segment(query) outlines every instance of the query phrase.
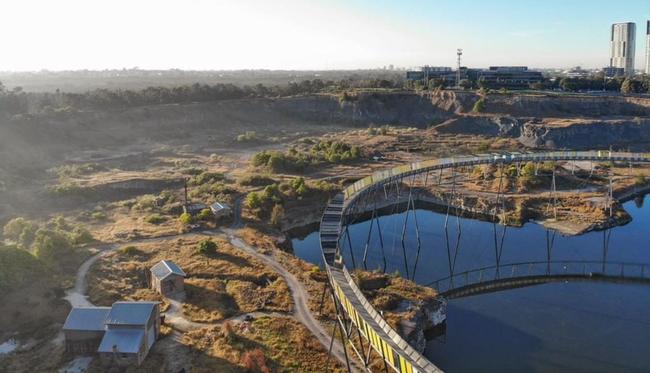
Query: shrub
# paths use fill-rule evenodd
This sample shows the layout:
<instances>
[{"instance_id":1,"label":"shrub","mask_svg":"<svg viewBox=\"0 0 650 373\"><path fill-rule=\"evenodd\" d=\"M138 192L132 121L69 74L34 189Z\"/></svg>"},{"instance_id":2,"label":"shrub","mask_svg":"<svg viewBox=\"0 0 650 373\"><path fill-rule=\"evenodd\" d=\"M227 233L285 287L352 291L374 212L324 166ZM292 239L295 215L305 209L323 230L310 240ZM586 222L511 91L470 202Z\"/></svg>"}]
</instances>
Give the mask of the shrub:
<instances>
[{"instance_id":1,"label":"shrub","mask_svg":"<svg viewBox=\"0 0 650 373\"><path fill-rule=\"evenodd\" d=\"M527 177L534 176L535 172L535 166L533 162L527 162L522 168L521 172L521 176Z\"/></svg>"},{"instance_id":2,"label":"shrub","mask_svg":"<svg viewBox=\"0 0 650 373\"><path fill-rule=\"evenodd\" d=\"M88 191L84 187L74 182L65 182L57 185L48 187L48 191L54 194L63 196L72 195L78 196L79 195L83 195Z\"/></svg>"},{"instance_id":3,"label":"shrub","mask_svg":"<svg viewBox=\"0 0 650 373\"><path fill-rule=\"evenodd\" d=\"M138 210L143 211L150 211L155 209L156 207L156 197L153 195L147 194L149 195L143 195L138 197L134 206L133 207Z\"/></svg>"},{"instance_id":4,"label":"shrub","mask_svg":"<svg viewBox=\"0 0 650 373\"><path fill-rule=\"evenodd\" d=\"M22 249L28 249L31 245L35 237L35 234L38 229L38 225L29 220L19 217L9 221L3 228L3 236L17 243L17 246Z\"/></svg>"},{"instance_id":5,"label":"shrub","mask_svg":"<svg viewBox=\"0 0 650 373\"><path fill-rule=\"evenodd\" d=\"M92 235L87 229L80 226L75 226L69 234L69 239L73 245L81 245L89 243L95 241Z\"/></svg>"},{"instance_id":6,"label":"shrub","mask_svg":"<svg viewBox=\"0 0 650 373\"><path fill-rule=\"evenodd\" d=\"M476 101L473 107L472 112L476 113L480 113L484 111L485 109L485 100L484 98L480 98L480 99Z\"/></svg>"},{"instance_id":7,"label":"shrub","mask_svg":"<svg viewBox=\"0 0 650 373\"><path fill-rule=\"evenodd\" d=\"M191 167L184 170L183 171L184 174L189 175L195 176L199 175L204 172L204 170L196 167Z\"/></svg>"},{"instance_id":8,"label":"shrub","mask_svg":"<svg viewBox=\"0 0 650 373\"><path fill-rule=\"evenodd\" d=\"M640 173L636 175L635 180L635 184L641 186L641 185L645 185L646 181L646 179L644 175Z\"/></svg>"},{"instance_id":9,"label":"shrub","mask_svg":"<svg viewBox=\"0 0 650 373\"><path fill-rule=\"evenodd\" d=\"M197 217L200 220L206 221L212 219L213 215L211 210L207 208L202 210L201 210Z\"/></svg>"},{"instance_id":10,"label":"shrub","mask_svg":"<svg viewBox=\"0 0 650 373\"><path fill-rule=\"evenodd\" d=\"M243 134L241 134L236 137L237 142L255 142L259 140L255 131L247 131Z\"/></svg>"},{"instance_id":11,"label":"shrub","mask_svg":"<svg viewBox=\"0 0 650 373\"><path fill-rule=\"evenodd\" d=\"M208 239L201 241L197 246L197 252L200 254L208 256L210 255L214 255L216 252L218 247L216 243L210 239Z\"/></svg>"},{"instance_id":12,"label":"shrub","mask_svg":"<svg viewBox=\"0 0 650 373\"><path fill-rule=\"evenodd\" d=\"M256 209L261 207L262 203L260 196L257 192L251 192L247 195L246 200L246 205L251 209Z\"/></svg>"},{"instance_id":13,"label":"shrub","mask_svg":"<svg viewBox=\"0 0 650 373\"><path fill-rule=\"evenodd\" d=\"M205 171L197 175L190 179L189 184L192 185L200 185L208 183L213 183L217 181L221 181L225 179L224 173L210 172Z\"/></svg>"},{"instance_id":14,"label":"shrub","mask_svg":"<svg viewBox=\"0 0 650 373\"><path fill-rule=\"evenodd\" d=\"M477 151L481 152L485 152L489 150L490 148L490 142L488 141L484 141L479 144L477 148Z\"/></svg>"},{"instance_id":15,"label":"shrub","mask_svg":"<svg viewBox=\"0 0 650 373\"><path fill-rule=\"evenodd\" d=\"M123 247L120 249L120 253L126 256L136 256L141 254L143 252L140 250L135 246L130 245L128 246Z\"/></svg>"},{"instance_id":16,"label":"shrub","mask_svg":"<svg viewBox=\"0 0 650 373\"><path fill-rule=\"evenodd\" d=\"M252 160L252 164L255 166L266 166L268 163L271 153L267 151L264 151L257 153L253 156Z\"/></svg>"},{"instance_id":17,"label":"shrub","mask_svg":"<svg viewBox=\"0 0 650 373\"><path fill-rule=\"evenodd\" d=\"M32 223L22 217L18 217L11 220L5 225L3 229L3 233L4 237L12 240L17 241L19 237L27 225Z\"/></svg>"},{"instance_id":18,"label":"shrub","mask_svg":"<svg viewBox=\"0 0 650 373\"><path fill-rule=\"evenodd\" d=\"M45 274L42 264L31 254L25 250L14 247L4 247L0 244L0 268L3 268L0 272L0 295L9 291L14 291L22 286L34 281L37 277Z\"/></svg>"},{"instance_id":19,"label":"shrub","mask_svg":"<svg viewBox=\"0 0 650 373\"><path fill-rule=\"evenodd\" d=\"M221 329L222 333L222 335L229 343L233 342L236 336L236 334L233 326L233 322L230 320L226 320L222 325Z\"/></svg>"},{"instance_id":20,"label":"shrub","mask_svg":"<svg viewBox=\"0 0 650 373\"><path fill-rule=\"evenodd\" d=\"M104 212L100 211L96 211L91 214L91 217L96 220L105 220L107 219L107 215Z\"/></svg>"},{"instance_id":21,"label":"shrub","mask_svg":"<svg viewBox=\"0 0 650 373\"><path fill-rule=\"evenodd\" d=\"M256 349L245 352L242 357L242 362L247 372L254 373L270 373L271 371L266 364L266 360L264 354L261 349L257 348Z\"/></svg>"},{"instance_id":22,"label":"shrub","mask_svg":"<svg viewBox=\"0 0 650 373\"><path fill-rule=\"evenodd\" d=\"M32 250L35 256L41 260L46 264L51 265L56 263L63 257L64 257L72 251L72 247L68 237L64 232L40 229L36 233L34 241L32 245Z\"/></svg>"},{"instance_id":23,"label":"shrub","mask_svg":"<svg viewBox=\"0 0 650 373\"><path fill-rule=\"evenodd\" d=\"M167 219L159 214L151 214L144 219L146 223L157 225L162 223L166 221Z\"/></svg>"},{"instance_id":24,"label":"shrub","mask_svg":"<svg viewBox=\"0 0 650 373\"><path fill-rule=\"evenodd\" d=\"M185 225L188 225L192 223L193 221L193 217L188 213L184 213L179 216L179 218L180 222Z\"/></svg>"},{"instance_id":25,"label":"shrub","mask_svg":"<svg viewBox=\"0 0 650 373\"><path fill-rule=\"evenodd\" d=\"M245 186L264 186L269 185L275 183L274 179L268 176L260 175L249 175L241 178L237 180L238 184Z\"/></svg>"},{"instance_id":26,"label":"shrub","mask_svg":"<svg viewBox=\"0 0 650 373\"><path fill-rule=\"evenodd\" d=\"M311 188L322 192L330 193L338 191L340 189L339 186L333 183L324 180L320 180L316 182L315 182Z\"/></svg>"},{"instance_id":27,"label":"shrub","mask_svg":"<svg viewBox=\"0 0 650 373\"><path fill-rule=\"evenodd\" d=\"M95 163L87 163L83 164L79 164L65 165L59 166L49 170L50 172L54 172L56 174L61 178L70 177L77 177L90 174L108 170L107 168L99 164Z\"/></svg>"},{"instance_id":28,"label":"shrub","mask_svg":"<svg viewBox=\"0 0 650 373\"><path fill-rule=\"evenodd\" d=\"M275 204L272 210L270 220L271 225L277 228L279 228L281 224L281 220L284 215L284 210L283 206L279 204Z\"/></svg>"}]
</instances>

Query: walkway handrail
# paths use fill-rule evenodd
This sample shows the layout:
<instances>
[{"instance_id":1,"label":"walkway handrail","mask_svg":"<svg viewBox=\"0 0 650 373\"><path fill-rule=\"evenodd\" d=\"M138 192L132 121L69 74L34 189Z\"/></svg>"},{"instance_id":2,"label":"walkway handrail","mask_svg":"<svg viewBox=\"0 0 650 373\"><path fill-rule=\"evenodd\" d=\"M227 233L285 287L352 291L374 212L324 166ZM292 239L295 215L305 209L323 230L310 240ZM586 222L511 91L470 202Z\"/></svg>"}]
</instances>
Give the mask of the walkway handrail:
<instances>
[{"instance_id":1,"label":"walkway handrail","mask_svg":"<svg viewBox=\"0 0 650 373\"><path fill-rule=\"evenodd\" d=\"M340 289L344 286L352 290L355 297L359 300L364 311L369 314L376 312L361 293L355 283L344 280L332 275L332 270L338 271L346 270L341 254L339 242L344 218L363 194L379 189L392 182L397 181L409 176L431 171L455 167L462 167L486 164L507 164L529 162L562 161L626 162L635 163L650 163L650 153L637 153L617 152L598 150L600 151L563 151L532 153L499 153L462 156L424 161L396 167L391 169L377 172L350 185L331 199L321 219L320 232L320 239L322 254L332 289ZM364 336L371 339L379 333L395 335L399 348L389 350L387 346L396 342L387 340L371 340L371 346L376 349L380 347L382 357L396 372L439 372L440 370L423 356L413 349L393 330L385 322L380 324L381 330L367 330L369 324L364 322L354 323L359 328L363 328ZM345 308L349 313L358 314L343 292L334 291L335 300L353 308Z\"/></svg>"},{"instance_id":2,"label":"walkway handrail","mask_svg":"<svg viewBox=\"0 0 650 373\"><path fill-rule=\"evenodd\" d=\"M567 266L562 273L569 274L578 274L580 271L568 271L568 266L575 265L594 265L611 267L612 265L616 268L621 269L619 277L631 277L646 278L646 268L650 268L650 263L623 262L617 261L587 260L548 260L546 261L535 261L511 263L487 266L460 272L449 276L432 281L426 285L436 288L438 284L459 278L467 278L473 274L487 272L493 270L505 270L511 268L526 266L532 267L541 265L548 266L555 266L560 265ZM640 276L634 276L624 270L626 268L636 268L640 269ZM528 271L525 275L521 272L517 272L521 275L517 276L513 273L509 276L500 277L499 279L516 278L531 274ZM601 274L605 275L606 273L592 271L589 273ZM557 274L556 271L550 275ZM480 283L480 280L473 283ZM585 266L582 271L586 270ZM464 283L462 286L468 285Z\"/></svg>"}]
</instances>

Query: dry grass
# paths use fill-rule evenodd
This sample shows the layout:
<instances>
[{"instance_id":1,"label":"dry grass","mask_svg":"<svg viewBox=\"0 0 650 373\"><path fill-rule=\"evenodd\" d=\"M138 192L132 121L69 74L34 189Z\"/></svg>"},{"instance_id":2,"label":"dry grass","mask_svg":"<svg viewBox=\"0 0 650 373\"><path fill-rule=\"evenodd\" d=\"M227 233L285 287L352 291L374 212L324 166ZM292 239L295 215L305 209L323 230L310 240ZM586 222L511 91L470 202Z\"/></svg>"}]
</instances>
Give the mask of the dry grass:
<instances>
[{"instance_id":1,"label":"dry grass","mask_svg":"<svg viewBox=\"0 0 650 373\"><path fill-rule=\"evenodd\" d=\"M200 362L202 371L206 371L245 372L246 356L252 351L260 349L264 356L264 363L271 371L294 372L316 372L326 370L327 351L321 345L301 323L289 318L261 317L249 323L245 322L233 325L232 331L225 333L222 327L211 327L187 333L182 340L194 350L202 352L196 362ZM331 359L329 365L333 372L342 372L341 368L335 360ZM223 362L229 362L226 366Z\"/></svg>"},{"instance_id":2,"label":"dry grass","mask_svg":"<svg viewBox=\"0 0 650 373\"><path fill-rule=\"evenodd\" d=\"M94 265L89 274L89 286L88 293L92 302L98 304L109 304L120 299L148 299L163 300L158 294L147 288L144 272L162 259L174 260L188 275L186 282L186 298L183 306L186 316L193 321L206 322L213 322L243 313L257 311L269 311L290 312L293 307L291 296L285 282L274 272L254 258L243 253L223 240L215 239L219 247L215 255L208 257L196 253L196 245L206 237L196 235L166 240L159 243L143 244L138 246L139 253L131 256L119 251L109 254L102 258Z\"/></svg>"}]
</instances>

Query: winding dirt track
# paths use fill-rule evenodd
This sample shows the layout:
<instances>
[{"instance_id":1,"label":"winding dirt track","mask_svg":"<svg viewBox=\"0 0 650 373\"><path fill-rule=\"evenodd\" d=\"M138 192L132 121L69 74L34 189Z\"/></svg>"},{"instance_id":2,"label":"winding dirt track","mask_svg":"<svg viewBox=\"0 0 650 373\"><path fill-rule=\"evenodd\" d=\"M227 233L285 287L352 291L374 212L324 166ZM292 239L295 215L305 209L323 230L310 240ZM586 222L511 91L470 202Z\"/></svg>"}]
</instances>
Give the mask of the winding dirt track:
<instances>
[{"instance_id":1,"label":"winding dirt track","mask_svg":"<svg viewBox=\"0 0 650 373\"><path fill-rule=\"evenodd\" d=\"M331 341L331 336L325 329L321 323L315 319L308 306L309 294L305 288L295 276L287 270L271 256L262 254L236 236L236 230L231 228L222 230L206 231L199 233L208 236L220 236L226 238L233 246L258 259L270 267L283 277L289 288L295 305L293 314L254 312L249 314L239 315L229 319L236 320L241 320L249 316L269 316L292 317L303 324L316 337L327 351ZM100 247L99 252L88 259L80 266L77 272L74 287L66 292L65 299L74 307L89 307L94 305L87 298L86 292L87 288L87 282L86 278L90 268L99 258L120 247L117 243ZM166 320L176 329L183 331L194 330L203 327L223 323L198 323L187 319L182 312L182 304L176 300L170 300L172 306L166 313ZM339 341L335 339L332 349L332 354L342 365L346 367L346 359L343 347ZM197 233L191 232L172 236L134 240L127 243L131 244L161 242L176 237ZM239 217L240 203L234 205L235 213L235 220L232 228L237 228L242 225ZM356 372L362 371L355 359L350 356L351 369Z\"/></svg>"}]
</instances>

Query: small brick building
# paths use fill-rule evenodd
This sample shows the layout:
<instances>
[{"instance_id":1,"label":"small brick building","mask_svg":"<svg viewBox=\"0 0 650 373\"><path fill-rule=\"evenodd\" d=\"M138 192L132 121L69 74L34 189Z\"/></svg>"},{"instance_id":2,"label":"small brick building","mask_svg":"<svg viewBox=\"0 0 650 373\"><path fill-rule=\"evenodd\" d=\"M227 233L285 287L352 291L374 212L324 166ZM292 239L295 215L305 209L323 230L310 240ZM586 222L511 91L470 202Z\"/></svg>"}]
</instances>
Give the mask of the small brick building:
<instances>
[{"instance_id":1,"label":"small brick building","mask_svg":"<svg viewBox=\"0 0 650 373\"><path fill-rule=\"evenodd\" d=\"M167 260L163 260L151 268L151 288L164 296L168 296L179 293L184 292L184 279L186 275L180 267L172 261Z\"/></svg>"}]
</instances>

